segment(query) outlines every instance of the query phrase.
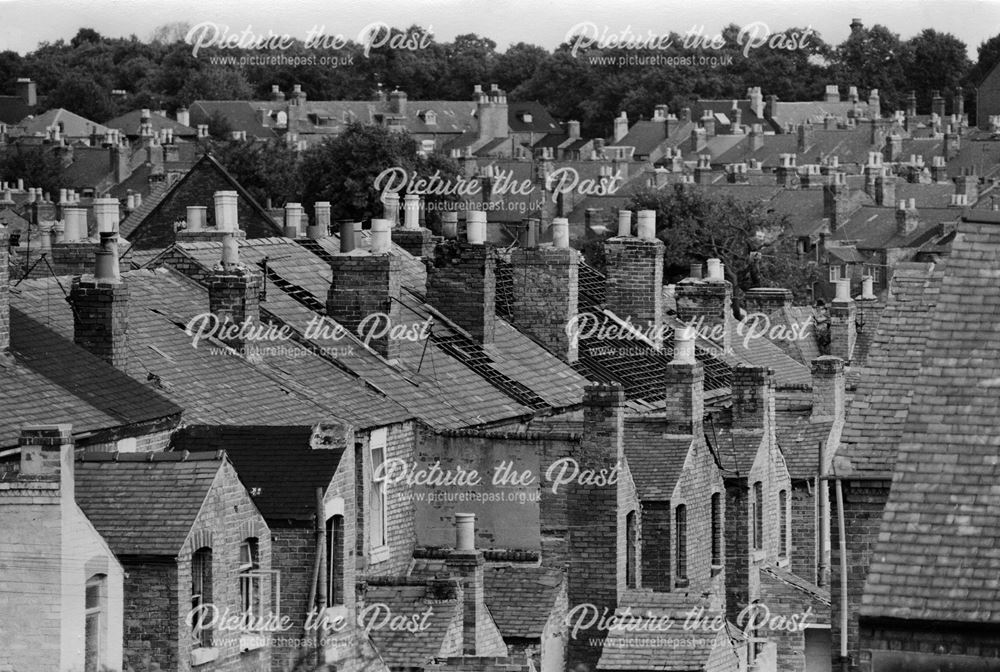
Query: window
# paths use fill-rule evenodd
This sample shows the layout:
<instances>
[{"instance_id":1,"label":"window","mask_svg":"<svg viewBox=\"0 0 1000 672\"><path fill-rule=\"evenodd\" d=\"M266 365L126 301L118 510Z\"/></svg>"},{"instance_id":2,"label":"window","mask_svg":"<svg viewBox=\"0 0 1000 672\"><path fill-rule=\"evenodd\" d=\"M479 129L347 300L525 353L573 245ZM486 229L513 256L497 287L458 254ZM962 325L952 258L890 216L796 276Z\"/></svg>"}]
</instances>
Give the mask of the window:
<instances>
[{"instance_id":1,"label":"window","mask_svg":"<svg viewBox=\"0 0 1000 672\"><path fill-rule=\"evenodd\" d=\"M637 567L636 563L637 557L637 534L636 511L630 511L626 517L626 585L630 588L637 588Z\"/></svg>"},{"instance_id":2,"label":"window","mask_svg":"<svg viewBox=\"0 0 1000 672\"><path fill-rule=\"evenodd\" d=\"M752 527L753 537L753 549L758 550L763 549L763 486L762 482L758 481L753 484L753 494L752 509L753 523Z\"/></svg>"},{"instance_id":3,"label":"window","mask_svg":"<svg viewBox=\"0 0 1000 672\"><path fill-rule=\"evenodd\" d=\"M197 550L192 556L191 569L192 578L191 603L193 617L191 623L193 639L196 647L212 647L212 632L208 624L211 618L210 610L202 608L212 604L212 548L204 547Z\"/></svg>"},{"instance_id":4,"label":"window","mask_svg":"<svg viewBox=\"0 0 1000 672\"><path fill-rule=\"evenodd\" d=\"M242 544L240 550L239 582L241 601L241 613L244 620L245 629L252 630L254 625L261 623L264 617L263 609L264 605L262 580L263 576L260 572L259 549L258 540L254 538L248 538Z\"/></svg>"},{"instance_id":5,"label":"window","mask_svg":"<svg viewBox=\"0 0 1000 672\"><path fill-rule=\"evenodd\" d=\"M427 111L424 116L424 120L427 125L436 125L436 113L432 111Z\"/></svg>"},{"instance_id":6,"label":"window","mask_svg":"<svg viewBox=\"0 0 1000 672\"><path fill-rule=\"evenodd\" d=\"M326 520L326 546L327 588L326 592L327 598L326 606L344 605L344 546L345 542L344 533L344 516L335 514Z\"/></svg>"},{"instance_id":7,"label":"window","mask_svg":"<svg viewBox=\"0 0 1000 672\"><path fill-rule=\"evenodd\" d=\"M829 281L832 283L841 280L841 269L840 265L831 264L829 268Z\"/></svg>"},{"instance_id":8,"label":"window","mask_svg":"<svg viewBox=\"0 0 1000 672\"><path fill-rule=\"evenodd\" d=\"M99 574L90 578L85 584L85 630L84 653L84 672L97 672L105 668L104 654L107 635L107 580L105 575Z\"/></svg>"},{"instance_id":9,"label":"window","mask_svg":"<svg viewBox=\"0 0 1000 672\"><path fill-rule=\"evenodd\" d=\"M711 563L713 568L722 566L722 516L721 493L714 493L711 497Z\"/></svg>"},{"instance_id":10,"label":"window","mask_svg":"<svg viewBox=\"0 0 1000 672\"><path fill-rule=\"evenodd\" d=\"M677 506L675 512L676 542L676 584L679 588L687 586L687 525L686 506L682 504Z\"/></svg>"},{"instance_id":11,"label":"window","mask_svg":"<svg viewBox=\"0 0 1000 672\"><path fill-rule=\"evenodd\" d=\"M387 508L386 504L387 480L384 470L386 446L386 430L383 428L372 431L370 438L371 465L373 477L370 498L370 514L369 518L370 544L372 548L377 548L387 545Z\"/></svg>"},{"instance_id":12,"label":"window","mask_svg":"<svg viewBox=\"0 0 1000 672\"><path fill-rule=\"evenodd\" d=\"M788 517L787 513L788 501L786 489L779 491L779 558L786 558L788 554L788 536L787 531Z\"/></svg>"}]
</instances>

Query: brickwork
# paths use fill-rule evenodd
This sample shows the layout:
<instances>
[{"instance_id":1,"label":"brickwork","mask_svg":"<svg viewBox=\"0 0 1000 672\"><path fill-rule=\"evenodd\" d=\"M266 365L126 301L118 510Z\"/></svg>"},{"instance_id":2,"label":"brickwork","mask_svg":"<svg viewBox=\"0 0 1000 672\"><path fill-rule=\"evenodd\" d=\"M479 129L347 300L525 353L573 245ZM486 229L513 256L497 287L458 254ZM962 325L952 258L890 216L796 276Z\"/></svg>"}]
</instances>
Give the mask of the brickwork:
<instances>
[{"instance_id":1,"label":"brickwork","mask_svg":"<svg viewBox=\"0 0 1000 672\"><path fill-rule=\"evenodd\" d=\"M760 603L765 604L771 616L782 616L786 618L803 614L807 608L813 609L805 623L829 625L829 608L817 601L810 601L805 594L788 584L766 573L761 573ZM758 636L767 638L768 642L776 645L777 669L783 672L805 672L805 633L802 629L774 628L766 627L758 628Z\"/></svg>"},{"instance_id":2,"label":"brickwork","mask_svg":"<svg viewBox=\"0 0 1000 672\"><path fill-rule=\"evenodd\" d=\"M281 611L291 619L294 627L280 634L274 646L272 655L273 667L276 671L290 669L302 653L299 647L291 646L288 641L305 637L304 622L310 607L309 597L312 586L312 569L316 559L316 533L313 525L306 527L272 527L272 568L281 574Z\"/></svg>"},{"instance_id":3,"label":"brickwork","mask_svg":"<svg viewBox=\"0 0 1000 672\"><path fill-rule=\"evenodd\" d=\"M241 265L241 267L226 269L218 269L208 278L209 304L209 311L219 318L220 324L238 327L245 324L258 324L260 319L259 298L263 283L263 274L258 269ZM239 350L244 350L248 345L246 339L238 336L221 338L226 345Z\"/></svg>"},{"instance_id":4,"label":"brickwork","mask_svg":"<svg viewBox=\"0 0 1000 672\"><path fill-rule=\"evenodd\" d=\"M751 527L749 500L745 482L740 479L727 479L725 503L725 564L726 614L728 619L735 622L738 615L748 602L748 591L751 560L750 549Z\"/></svg>"},{"instance_id":5,"label":"brickwork","mask_svg":"<svg viewBox=\"0 0 1000 672\"><path fill-rule=\"evenodd\" d=\"M175 222L186 220L188 205L207 205L207 223L210 228L215 226L213 205L215 192L234 190L233 184L212 160L202 159L194 167L161 201L136 230L128 236L138 249L169 247L175 240ZM237 199L238 214L238 226L250 239L279 235L272 221L262 212L253 206L240 192Z\"/></svg>"},{"instance_id":6,"label":"brickwork","mask_svg":"<svg viewBox=\"0 0 1000 672\"><path fill-rule=\"evenodd\" d=\"M878 535L882 515L889 492L889 481L878 481L844 480L842 484L847 560L848 623L847 628L848 653L851 670L857 670L859 659L859 624L858 613L865 582ZM840 548L839 512L834 481L830 483L831 555L831 595L832 649L836 661L839 656L842 635L841 582L842 566Z\"/></svg>"},{"instance_id":7,"label":"brickwork","mask_svg":"<svg viewBox=\"0 0 1000 672\"><path fill-rule=\"evenodd\" d=\"M485 344L493 344L495 331L496 265L495 251L489 244L479 245L455 242L448 242L437 246L433 259L428 265L427 302L472 335L478 341Z\"/></svg>"},{"instance_id":8,"label":"brickwork","mask_svg":"<svg viewBox=\"0 0 1000 672\"><path fill-rule=\"evenodd\" d=\"M181 638L189 638L188 630L177 614L190 608L190 578L187 584L179 584L177 565L171 562L145 562L124 558L123 565L128 577L125 582L125 604L124 653L125 663L139 672L149 671L151 663L158 663L163 670L184 669L178 657Z\"/></svg>"},{"instance_id":9,"label":"brickwork","mask_svg":"<svg viewBox=\"0 0 1000 672\"><path fill-rule=\"evenodd\" d=\"M728 352L731 348L732 328L732 286L728 281L708 280L698 280L688 278L676 284L675 289L677 316L680 320L698 327L701 332L709 336Z\"/></svg>"},{"instance_id":10,"label":"brickwork","mask_svg":"<svg viewBox=\"0 0 1000 672\"><path fill-rule=\"evenodd\" d=\"M518 328L534 337L549 350L568 362L577 361L578 343L567 335L567 326L578 314L578 290L579 252L568 248L547 248L527 249L519 248L512 251L511 260L513 267L513 287L514 293L512 305L513 319Z\"/></svg>"},{"instance_id":11,"label":"brickwork","mask_svg":"<svg viewBox=\"0 0 1000 672\"><path fill-rule=\"evenodd\" d=\"M673 588L671 568L673 555L672 551L671 536L673 509L670 502L642 502L642 535L641 572L643 587L658 592L670 592Z\"/></svg>"},{"instance_id":12,"label":"brickwork","mask_svg":"<svg viewBox=\"0 0 1000 672\"><path fill-rule=\"evenodd\" d=\"M665 370L665 401L667 425L671 433L700 435L704 417L704 367L701 363L690 364L672 363Z\"/></svg>"},{"instance_id":13,"label":"brickwork","mask_svg":"<svg viewBox=\"0 0 1000 672\"><path fill-rule=\"evenodd\" d=\"M363 541L362 554L365 559L365 576L403 575L408 569L416 543L415 508L412 499L412 487L403 480L387 483L385 502L387 509L387 543L380 554L373 554L373 545L371 540L370 511L366 508L363 513L365 521L359 519ZM388 427L385 460L400 460L409 466L415 458L417 434L413 423L402 423ZM370 443L370 434L358 433L357 439L363 446L361 467L363 475L360 502L371 502L372 473Z\"/></svg>"},{"instance_id":14,"label":"brickwork","mask_svg":"<svg viewBox=\"0 0 1000 672\"><path fill-rule=\"evenodd\" d=\"M704 435L700 432L694 438L683 469L670 502L675 513L678 505L685 504L687 533L686 538L687 590L711 595L712 601L721 604L724 597L721 590L725 580L712 567L712 496L719 492L723 508L720 512L723 522L726 516L723 478L704 440ZM670 521L672 525L671 536L677 540L676 515L672 515ZM676 553L672 557L674 564L673 575L677 580ZM726 547L723 539L721 557L726 557ZM683 589L683 584L675 581L675 587ZM644 575L643 586L648 587Z\"/></svg>"},{"instance_id":15,"label":"brickwork","mask_svg":"<svg viewBox=\"0 0 1000 672\"><path fill-rule=\"evenodd\" d=\"M831 234L846 224L855 207L852 206L849 190L847 184L824 184L823 191L824 206L823 215L828 220Z\"/></svg>"},{"instance_id":16,"label":"brickwork","mask_svg":"<svg viewBox=\"0 0 1000 672\"><path fill-rule=\"evenodd\" d=\"M416 257L429 257L433 255L435 246L435 242L431 231L425 228L415 229L416 230L396 228L392 230L391 236L394 243Z\"/></svg>"},{"instance_id":17,"label":"brickwork","mask_svg":"<svg viewBox=\"0 0 1000 672\"><path fill-rule=\"evenodd\" d=\"M773 375L771 371L762 367L738 366L733 369L731 386L732 392L732 426L747 429L763 429L765 420L768 414L768 407L773 399Z\"/></svg>"},{"instance_id":18,"label":"brickwork","mask_svg":"<svg viewBox=\"0 0 1000 672\"><path fill-rule=\"evenodd\" d=\"M606 290L605 307L624 320L629 318L634 325L643 330L654 327L651 334L661 339L658 327L662 324L663 304L662 289L664 244L658 240L651 241L632 237L614 237L605 242L606 269Z\"/></svg>"},{"instance_id":19,"label":"brickwork","mask_svg":"<svg viewBox=\"0 0 1000 672\"><path fill-rule=\"evenodd\" d=\"M856 321L856 303L852 300L844 302L835 300L830 303L829 313L830 335L830 355L838 357L846 362L851 361L857 336Z\"/></svg>"},{"instance_id":20,"label":"brickwork","mask_svg":"<svg viewBox=\"0 0 1000 672\"><path fill-rule=\"evenodd\" d=\"M367 255L354 253L334 256L331 264L332 278L326 301L327 315L355 334L359 334L359 327L371 326L372 315L380 314L388 316L389 324L395 326L401 323L400 297L401 261L396 255ZM388 329L385 334L368 340L368 345L387 359L398 359L400 341L389 337Z\"/></svg>"},{"instance_id":21,"label":"brickwork","mask_svg":"<svg viewBox=\"0 0 1000 672\"><path fill-rule=\"evenodd\" d=\"M232 237L238 240L242 240L247 237L246 231L239 229L234 231L228 230L221 230L216 227L211 227L195 231L184 229L177 231L176 236L176 242L183 243L208 242L221 242L228 237Z\"/></svg>"},{"instance_id":22,"label":"brickwork","mask_svg":"<svg viewBox=\"0 0 1000 672\"><path fill-rule=\"evenodd\" d=\"M126 283L97 282L92 275L73 278L69 297L74 316L74 339L75 343L121 370L125 370L127 359L127 339L129 290Z\"/></svg>"},{"instance_id":23,"label":"brickwork","mask_svg":"<svg viewBox=\"0 0 1000 672\"><path fill-rule=\"evenodd\" d=\"M575 481L569 487L568 495L569 551L570 561L567 576L569 609L581 604L592 604L600 611L604 609L614 610L625 588L624 573L610 570L624 562L624 539L619 523L618 487L614 484L599 485ZM586 388L584 402L584 431L577 459L581 469L612 470L623 456L623 416L624 394L619 385L591 385ZM601 654L601 647L593 645L593 641L603 641L607 633L596 628L580 632L568 642L568 668L583 664L594 670Z\"/></svg>"},{"instance_id":24,"label":"brickwork","mask_svg":"<svg viewBox=\"0 0 1000 672\"><path fill-rule=\"evenodd\" d=\"M975 669L975 667L961 668L957 658L949 660L943 656L968 656L985 659L994 666L1000 665L1000 633L993 627L983 624L934 624L915 621L882 621L870 619L862 619L860 627L860 652L858 670L862 672L873 672L872 657L880 652L890 652L894 656L902 656L908 653L915 654L908 659L914 663L923 662L926 666L932 664L927 659L935 655L943 657L934 661L940 665L956 665L955 669ZM964 663L972 663L966 659Z\"/></svg>"},{"instance_id":25,"label":"brickwork","mask_svg":"<svg viewBox=\"0 0 1000 672\"><path fill-rule=\"evenodd\" d=\"M815 485L814 481L798 480L792 483L791 504L792 547L790 569L793 573L811 582L816 583L818 565L816 535L817 512L816 508Z\"/></svg>"}]
</instances>

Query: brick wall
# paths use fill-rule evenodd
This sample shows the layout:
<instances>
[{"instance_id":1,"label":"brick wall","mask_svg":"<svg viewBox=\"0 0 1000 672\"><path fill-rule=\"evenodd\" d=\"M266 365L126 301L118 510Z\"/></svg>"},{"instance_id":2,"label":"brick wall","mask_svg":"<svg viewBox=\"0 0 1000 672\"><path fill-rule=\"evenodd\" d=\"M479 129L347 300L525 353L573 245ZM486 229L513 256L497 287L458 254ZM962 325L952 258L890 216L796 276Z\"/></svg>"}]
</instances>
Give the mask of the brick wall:
<instances>
[{"instance_id":1,"label":"brick wall","mask_svg":"<svg viewBox=\"0 0 1000 672\"><path fill-rule=\"evenodd\" d=\"M276 638L272 654L273 667L276 671L289 669L302 653L299 647L291 645L290 641L305 637L304 624L309 607L309 596L312 589L312 573L317 551L315 530L313 524L306 527L271 527L272 549L272 568L281 574L281 612L292 620L293 627Z\"/></svg>"},{"instance_id":2,"label":"brick wall","mask_svg":"<svg viewBox=\"0 0 1000 672\"><path fill-rule=\"evenodd\" d=\"M791 509L792 549L790 563L790 570L797 575L813 583L817 582L817 569L818 565L816 535L817 512L814 481L797 480L792 483L791 500Z\"/></svg>"},{"instance_id":3,"label":"brick wall","mask_svg":"<svg viewBox=\"0 0 1000 672\"><path fill-rule=\"evenodd\" d=\"M210 161L202 160L167 194L156 208L130 237L136 249L149 249L168 246L175 241L174 222L187 219L186 207L193 205L207 205L207 224L214 227L214 192L233 190L233 184ZM256 238L280 235L266 216L252 206L241 193L238 197L238 226L251 238Z\"/></svg>"},{"instance_id":4,"label":"brick wall","mask_svg":"<svg viewBox=\"0 0 1000 672\"><path fill-rule=\"evenodd\" d=\"M766 573L761 573L761 581L760 598L772 617L790 617L802 614L811 607L813 612L806 622L810 624L829 624L829 607L818 602L812 603L804 593ZM777 669L783 672L804 672L806 663L805 652L805 633L802 629L761 627L757 632L758 636L767 638L768 642L776 645Z\"/></svg>"},{"instance_id":5,"label":"brick wall","mask_svg":"<svg viewBox=\"0 0 1000 672\"><path fill-rule=\"evenodd\" d=\"M570 609L581 604L592 604L600 611L604 609L614 610L625 587L624 571L610 571L623 565L624 528L620 524L619 490L617 485L599 485L575 481L568 490L569 566L567 576L568 605ZM581 469L612 470L623 456L623 415L624 393L619 385L591 385L586 388L584 400L584 432L577 458ZM607 632L593 628L582 632L568 642L568 668L583 664L594 670L599 659L602 647L591 645L592 640L603 641Z\"/></svg>"},{"instance_id":6,"label":"brick wall","mask_svg":"<svg viewBox=\"0 0 1000 672\"><path fill-rule=\"evenodd\" d=\"M77 277L73 279L69 299L73 307L74 321L74 339L75 343L121 370L125 370L127 359L127 340L129 288L125 282L115 284Z\"/></svg>"},{"instance_id":7,"label":"brick wall","mask_svg":"<svg viewBox=\"0 0 1000 672\"><path fill-rule=\"evenodd\" d=\"M401 324L401 311L399 302L401 275L401 262L398 256L388 254L378 255L351 254L334 256L331 264L332 280L326 299L327 314L350 332L358 335L360 326L374 314L383 314L388 316L392 326ZM399 358L400 341L389 337L387 329L385 335L369 340L368 344L383 356L389 359Z\"/></svg>"},{"instance_id":8,"label":"brick wall","mask_svg":"<svg viewBox=\"0 0 1000 672\"><path fill-rule=\"evenodd\" d=\"M182 672L189 670L193 644L185 620L190 609L191 569L191 555L205 544L212 547L212 601L221 612L228 608L234 613L240 613L240 591L238 573L241 545L246 538L256 537L258 541L260 568L264 572L271 569L271 533L239 479L233 467L226 462L221 468L192 527L192 531L177 557L175 590L178 600L175 616L178 630L177 671ZM221 632L217 628L213 633L213 647L218 649L218 659L198 668L201 672L231 672L249 670L269 672L271 663L270 645L243 653L239 651L239 632ZM265 598L272 594L271 580L264 579L262 591Z\"/></svg>"},{"instance_id":9,"label":"brick wall","mask_svg":"<svg viewBox=\"0 0 1000 672\"><path fill-rule=\"evenodd\" d=\"M437 246L433 259L428 262L427 302L472 335L480 343L493 343L495 330L496 253L490 244L476 245L451 241Z\"/></svg>"},{"instance_id":10,"label":"brick wall","mask_svg":"<svg viewBox=\"0 0 1000 672\"><path fill-rule=\"evenodd\" d=\"M714 579L712 567L712 494L719 493L723 509L719 512L724 522L726 514L723 478L704 440L704 434L698 434L694 439L680 477L672 495L671 504L675 513L678 505L686 505L687 529L687 565L688 589L705 593L713 593L713 601L722 602L723 597L719 588L724 585L722 579ZM672 538L677 539L676 516L671 515ZM726 547L723 540L722 557L726 557ZM673 563L677 562L674 554Z\"/></svg>"},{"instance_id":11,"label":"brick wall","mask_svg":"<svg viewBox=\"0 0 1000 672\"><path fill-rule=\"evenodd\" d=\"M906 657L912 667L922 664L921 671L929 669L968 669L977 669L969 659L961 660L948 656L967 656L988 660L993 666L980 669L994 669L1000 665L1000 631L986 624L946 624L911 621L883 620L863 618L860 625L860 652L858 669L862 672L872 672L872 657L889 651L895 657L903 657L906 653L917 654ZM962 667L963 663L969 667Z\"/></svg>"},{"instance_id":12,"label":"brick wall","mask_svg":"<svg viewBox=\"0 0 1000 672\"><path fill-rule=\"evenodd\" d=\"M127 575L125 582L125 599L124 656L126 663L138 672L150 670L150 663L158 663L163 670L184 669L178 660L179 640L188 633L182 619L178 619L178 612L183 611L185 616L190 606L190 571L187 584L178 584L177 566L171 562L145 562L122 557L122 562Z\"/></svg>"},{"instance_id":13,"label":"brick wall","mask_svg":"<svg viewBox=\"0 0 1000 672\"><path fill-rule=\"evenodd\" d=\"M567 335L567 325L578 314L578 281L579 253L574 249L550 248L525 249L517 248L511 253L511 263L513 267L513 321L519 328L537 339L549 350L568 362L577 361L578 344Z\"/></svg>"},{"instance_id":14,"label":"brick wall","mask_svg":"<svg viewBox=\"0 0 1000 672\"><path fill-rule=\"evenodd\" d=\"M664 244L657 240L652 241L631 237L614 237L605 242L606 269L606 290L605 307L622 319L631 319L632 323L641 329L653 328L654 341L659 345L662 340L658 327L662 324L662 297Z\"/></svg>"},{"instance_id":15,"label":"brick wall","mask_svg":"<svg viewBox=\"0 0 1000 672\"><path fill-rule=\"evenodd\" d=\"M642 542L641 565L642 587L658 592L669 592L673 587L671 568L673 555L672 551L671 534L673 510L670 502L649 502L642 503Z\"/></svg>"},{"instance_id":16,"label":"brick wall","mask_svg":"<svg viewBox=\"0 0 1000 672\"><path fill-rule=\"evenodd\" d=\"M853 300L844 302L835 300L830 303L829 313L830 335L830 355L840 358L846 362L851 361L856 339L856 306Z\"/></svg>"},{"instance_id":17,"label":"brick wall","mask_svg":"<svg viewBox=\"0 0 1000 672\"><path fill-rule=\"evenodd\" d=\"M733 622L749 601L748 592L750 560L750 546L751 528L749 500L746 481L742 479L732 478L726 480L725 515L725 566L726 610L727 618Z\"/></svg>"},{"instance_id":18,"label":"brick wall","mask_svg":"<svg viewBox=\"0 0 1000 672\"><path fill-rule=\"evenodd\" d=\"M206 269L202 264L184 252L182 248L176 247L171 247L158 258L158 262L156 266L169 266L190 278L201 284L207 284L207 279L211 274L211 270Z\"/></svg>"},{"instance_id":19,"label":"brick wall","mask_svg":"<svg viewBox=\"0 0 1000 672\"><path fill-rule=\"evenodd\" d=\"M859 658L859 630L858 611L885 504L888 497L890 482L884 481L846 480L842 482L847 561L848 623L847 628L848 655L851 660L851 669L856 671ZM840 547L839 513L834 482L830 482L831 556L831 598L832 648L835 660L839 657L842 636L841 583L842 569Z\"/></svg>"},{"instance_id":20,"label":"brick wall","mask_svg":"<svg viewBox=\"0 0 1000 672\"><path fill-rule=\"evenodd\" d=\"M260 321L259 297L263 282L263 273L253 268L244 266L225 270L216 270L209 278L208 284L209 296L209 311L220 318L220 323L234 325L238 327L248 322L256 325ZM236 337L221 339L229 346L238 349L245 349L247 344L244 338Z\"/></svg>"},{"instance_id":21,"label":"brick wall","mask_svg":"<svg viewBox=\"0 0 1000 672\"><path fill-rule=\"evenodd\" d=\"M416 542L415 513L411 487L401 481L387 484L386 500L388 525L387 529L388 551L383 558L374 557L371 552L370 527L361 518L367 519L369 515L367 507L363 510L358 523L363 541L363 555L367 560L365 575L372 576L399 575L407 571ZM410 465L415 458L418 438L414 423L409 422L388 426L387 436L386 460L399 459ZM362 485L364 491L359 500L365 504L370 501L371 473L370 433L359 433L356 440L363 444Z\"/></svg>"}]
</instances>

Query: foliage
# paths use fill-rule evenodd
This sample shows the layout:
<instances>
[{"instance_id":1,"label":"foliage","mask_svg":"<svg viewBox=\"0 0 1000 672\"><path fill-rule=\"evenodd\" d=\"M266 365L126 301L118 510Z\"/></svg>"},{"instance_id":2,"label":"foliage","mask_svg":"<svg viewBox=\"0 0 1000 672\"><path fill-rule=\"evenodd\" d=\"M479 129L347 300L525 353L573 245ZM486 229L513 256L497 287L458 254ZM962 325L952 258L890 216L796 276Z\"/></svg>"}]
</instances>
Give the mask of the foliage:
<instances>
[{"instance_id":1,"label":"foliage","mask_svg":"<svg viewBox=\"0 0 1000 672\"><path fill-rule=\"evenodd\" d=\"M626 208L634 210L656 210L657 236L665 244L664 267L664 282L674 282L687 277L691 263L718 257L725 266L726 277L734 286L734 306L738 306L743 292L753 287L772 286L789 288L801 299L806 298L813 281L813 268L800 264L795 253L795 240L790 236L785 218L764 212L760 205L736 200L728 196L721 198L708 195L701 190L676 184L671 190L641 189L632 194Z\"/></svg>"},{"instance_id":2,"label":"foliage","mask_svg":"<svg viewBox=\"0 0 1000 672\"><path fill-rule=\"evenodd\" d=\"M287 202L295 202L302 191L302 182L298 167L298 153L286 143L280 140L262 141L233 141L211 142L211 149L214 155L234 178L250 193L257 202L263 205L270 199L273 207L281 207Z\"/></svg>"},{"instance_id":3,"label":"foliage","mask_svg":"<svg viewBox=\"0 0 1000 672\"><path fill-rule=\"evenodd\" d=\"M331 201L333 218L369 219L382 216L380 193L375 190L376 179L383 170L397 167L407 173L427 177L438 174L442 180L454 179L458 174L458 167L449 159L436 155L424 157L418 155L416 143L409 135L390 131L383 127L355 122L347 127L343 133L306 150L302 157L301 169L303 192L302 201L309 210L316 201ZM436 203L449 199L443 196L428 195L428 203ZM435 212L430 207L428 213Z\"/></svg>"},{"instance_id":4,"label":"foliage","mask_svg":"<svg viewBox=\"0 0 1000 672\"><path fill-rule=\"evenodd\" d=\"M0 175L6 181L14 181L22 178L26 187L39 187L46 193L52 193L57 191L61 188L62 164L58 154L43 146L15 145L7 148L4 153L0 154Z\"/></svg>"}]
</instances>

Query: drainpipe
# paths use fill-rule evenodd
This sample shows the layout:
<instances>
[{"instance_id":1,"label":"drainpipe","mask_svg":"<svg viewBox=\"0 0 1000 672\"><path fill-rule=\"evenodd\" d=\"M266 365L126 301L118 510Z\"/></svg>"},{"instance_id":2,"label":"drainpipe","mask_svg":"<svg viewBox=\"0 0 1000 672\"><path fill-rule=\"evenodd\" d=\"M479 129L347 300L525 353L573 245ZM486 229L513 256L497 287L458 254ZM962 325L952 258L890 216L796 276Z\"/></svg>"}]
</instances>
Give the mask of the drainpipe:
<instances>
[{"instance_id":1,"label":"drainpipe","mask_svg":"<svg viewBox=\"0 0 1000 672\"><path fill-rule=\"evenodd\" d=\"M824 443L821 439L818 443L818 476L816 482L816 494L818 501L818 513L816 530L818 535L818 565L817 586L828 588L830 571L828 547L828 536L829 514L828 507L829 483L824 480L825 448Z\"/></svg>"},{"instance_id":2,"label":"drainpipe","mask_svg":"<svg viewBox=\"0 0 1000 672\"><path fill-rule=\"evenodd\" d=\"M323 663L323 654L322 640L324 629L320 616L325 608L327 599L325 577L327 576L325 548L326 544L325 517L325 508L322 488L316 488L317 553L314 565L314 579L312 592L308 608L312 608L314 596L320 626L316 630L317 663Z\"/></svg>"},{"instance_id":3,"label":"drainpipe","mask_svg":"<svg viewBox=\"0 0 1000 672\"><path fill-rule=\"evenodd\" d=\"M841 574L840 580L841 598L841 632L840 645L841 667L843 672L847 672L849 668L848 659L848 646L847 642L848 632L847 564L845 527L843 505L842 481L838 477L836 481L836 494L838 510L838 521Z\"/></svg>"}]
</instances>

